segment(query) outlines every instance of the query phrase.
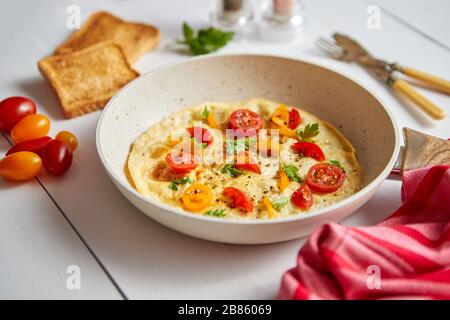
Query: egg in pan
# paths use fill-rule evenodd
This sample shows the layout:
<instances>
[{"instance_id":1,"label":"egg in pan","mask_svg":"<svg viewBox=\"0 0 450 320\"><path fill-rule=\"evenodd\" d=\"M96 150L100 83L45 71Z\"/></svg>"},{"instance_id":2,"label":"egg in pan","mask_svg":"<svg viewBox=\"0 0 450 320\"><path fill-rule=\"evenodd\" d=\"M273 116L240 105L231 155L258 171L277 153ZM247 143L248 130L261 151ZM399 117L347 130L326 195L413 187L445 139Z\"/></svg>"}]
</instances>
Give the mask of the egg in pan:
<instances>
[{"instance_id":1,"label":"egg in pan","mask_svg":"<svg viewBox=\"0 0 450 320\"><path fill-rule=\"evenodd\" d=\"M361 187L361 170L356 158L356 151L349 141L331 124L301 109L262 99L253 99L231 103L208 102L176 112L152 126L135 141L128 156L127 165L129 176L138 192L145 196L196 214L202 214L224 219L268 219L306 213L325 207L342 200L357 192Z\"/></svg>"}]
</instances>

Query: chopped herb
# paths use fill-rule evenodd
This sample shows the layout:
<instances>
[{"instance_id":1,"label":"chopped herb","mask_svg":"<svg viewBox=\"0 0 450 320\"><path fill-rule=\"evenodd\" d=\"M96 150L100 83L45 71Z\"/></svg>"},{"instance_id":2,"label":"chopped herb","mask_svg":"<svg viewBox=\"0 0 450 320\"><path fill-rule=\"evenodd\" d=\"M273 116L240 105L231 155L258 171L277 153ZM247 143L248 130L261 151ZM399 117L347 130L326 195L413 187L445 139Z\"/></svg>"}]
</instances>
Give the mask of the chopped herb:
<instances>
[{"instance_id":1,"label":"chopped herb","mask_svg":"<svg viewBox=\"0 0 450 320\"><path fill-rule=\"evenodd\" d=\"M330 160L330 162L329 163L338 167L344 171L345 173L345 170L340 162L336 160Z\"/></svg>"},{"instance_id":2,"label":"chopped herb","mask_svg":"<svg viewBox=\"0 0 450 320\"><path fill-rule=\"evenodd\" d=\"M187 177L187 178L173 180L169 185L169 188L176 191L178 190L178 185L181 185L194 182L191 179Z\"/></svg>"},{"instance_id":3,"label":"chopped herb","mask_svg":"<svg viewBox=\"0 0 450 320\"><path fill-rule=\"evenodd\" d=\"M203 111L202 110L201 116L202 120L206 121L209 115L209 111L207 106L206 105Z\"/></svg>"},{"instance_id":4,"label":"chopped herb","mask_svg":"<svg viewBox=\"0 0 450 320\"><path fill-rule=\"evenodd\" d=\"M204 215L218 217L222 217L226 216L225 211L224 209L214 209L216 210L211 210L207 211Z\"/></svg>"},{"instance_id":5,"label":"chopped herb","mask_svg":"<svg viewBox=\"0 0 450 320\"><path fill-rule=\"evenodd\" d=\"M208 144L206 143L200 143L195 137L191 137L191 141L198 145L203 149L205 149L206 148Z\"/></svg>"},{"instance_id":6,"label":"chopped herb","mask_svg":"<svg viewBox=\"0 0 450 320\"><path fill-rule=\"evenodd\" d=\"M246 138L238 139L227 139L226 142L226 148L227 154L238 154L243 151L249 151L254 144L256 143L257 139L254 137L244 137Z\"/></svg>"},{"instance_id":7,"label":"chopped herb","mask_svg":"<svg viewBox=\"0 0 450 320\"><path fill-rule=\"evenodd\" d=\"M243 174L244 174L244 172L235 168L234 168L233 164L225 164L223 168L221 170L222 173L228 174L233 177L237 177Z\"/></svg>"},{"instance_id":8,"label":"chopped herb","mask_svg":"<svg viewBox=\"0 0 450 320\"><path fill-rule=\"evenodd\" d=\"M187 23L183 23L182 29L183 29L184 40L178 42L187 45L190 51L194 55L198 55L207 54L216 51L224 46L233 38L234 34L233 32L226 32L219 29L210 27L210 28L199 30L196 35L194 31Z\"/></svg>"},{"instance_id":9,"label":"chopped herb","mask_svg":"<svg viewBox=\"0 0 450 320\"><path fill-rule=\"evenodd\" d=\"M301 177L298 174L299 169L296 166L292 165L288 165L284 167L284 171L287 176L291 181L295 181L299 183L303 182L302 181Z\"/></svg>"},{"instance_id":10,"label":"chopped herb","mask_svg":"<svg viewBox=\"0 0 450 320\"><path fill-rule=\"evenodd\" d=\"M280 210L288 203L289 199L285 197L286 198L282 198L276 199L271 201L274 208L278 211Z\"/></svg>"},{"instance_id":11,"label":"chopped herb","mask_svg":"<svg viewBox=\"0 0 450 320\"><path fill-rule=\"evenodd\" d=\"M309 124L303 129L305 130L297 130L296 133L300 139L300 140L304 141L313 142L311 138L312 138L318 135L319 133L319 124L317 123L312 123L314 124Z\"/></svg>"}]
</instances>

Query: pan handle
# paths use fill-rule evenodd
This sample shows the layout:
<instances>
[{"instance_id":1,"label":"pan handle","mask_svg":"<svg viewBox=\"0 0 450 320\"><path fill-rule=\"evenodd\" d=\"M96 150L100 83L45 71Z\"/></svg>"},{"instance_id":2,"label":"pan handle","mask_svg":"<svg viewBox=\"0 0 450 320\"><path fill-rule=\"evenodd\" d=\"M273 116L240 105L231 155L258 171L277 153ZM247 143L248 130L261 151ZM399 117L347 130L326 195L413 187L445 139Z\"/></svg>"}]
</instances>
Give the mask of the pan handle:
<instances>
[{"instance_id":1,"label":"pan handle","mask_svg":"<svg viewBox=\"0 0 450 320\"><path fill-rule=\"evenodd\" d=\"M416 131L408 128L404 128L403 131L405 143L405 147L401 147L398 157L388 178L392 180L401 180L403 172L410 170L422 168L437 165L450 165L450 141L442 139Z\"/></svg>"}]
</instances>

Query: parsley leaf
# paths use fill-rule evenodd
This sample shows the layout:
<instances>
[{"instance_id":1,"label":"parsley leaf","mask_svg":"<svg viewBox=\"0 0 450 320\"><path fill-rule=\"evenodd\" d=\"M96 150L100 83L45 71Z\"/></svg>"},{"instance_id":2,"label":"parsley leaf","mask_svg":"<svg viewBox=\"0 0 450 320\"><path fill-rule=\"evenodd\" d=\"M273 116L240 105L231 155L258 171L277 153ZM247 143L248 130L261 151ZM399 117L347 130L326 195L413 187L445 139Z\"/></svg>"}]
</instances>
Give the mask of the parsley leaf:
<instances>
[{"instance_id":1,"label":"parsley leaf","mask_svg":"<svg viewBox=\"0 0 450 320\"><path fill-rule=\"evenodd\" d=\"M276 199L272 201L271 201L274 208L278 211L282 209L288 203L289 199L285 197L283 198Z\"/></svg>"},{"instance_id":2,"label":"parsley leaf","mask_svg":"<svg viewBox=\"0 0 450 320\"><path fill-rule=\"evenodd\" d=\"M227 139L226 142L226 150L227 154L238 154L242 152L243 151L249 151L254 144L256 143L257 139L254 137L244 137L246 138L236 139Z\"/></svg>"},{"instance_id":3,"label":"parsley leaf","mask_svg":"<svg viewBox=\"0 0 450 320\"><path fill-rule=\"evenodd\" d=\"M207 211L204 215L218 217L222 217L226 216L225 211L224 209L214 209L216 210L211 210Z\"/></svg>"},{"instance_id":4,"label":"parsley leaf","mask_svg":"<svg viewBox=\"0 0 450 320\"><path fill-rule=\"evenodd\" d=\"M298 182L299 183L303 182L302 181L301 177L298 174L299 169L296 166L292 165L286 165L283 170L289 179L289 180Z\"/></svg>"},{"instance_id":5,"label":"parsley leaf","mask_svg":"<svg viewBox=\"0 0 450 320\"><path fill-rule=\"evenodd\" d=\"M178 185L181 185L194 182L191 179L187 177L187 178L173 180L169 185L169 188L176 191L178 190Z\"/></svg>"},{"instance_id":6,"label":"parsley leaf","mask_svg":"<svg viewBox=\"0 0 450 320\"><path fill-rule=\"evenodd\" d=\"M198 55L207 54L216 51L221 48L225 46L234 36L234 32L225 32L219 29L210 27L210 28L199 30L196 35L194 31L187 23L183 23L183 30L184 40L178 42L186 44L193 55Z\"/></svg>"},{"instance_id":7,"label":"parsley leaf","mask_svg":"<svg viewBox=\"0 0 450 320\"><path fill-rule=\"evenodd\" d=\"M202 110L201 116L202 120L206 121L209 115L209 111L207 106L206 105L203 111Z\"/></svg>"},{"instance_id":8,"label":"parsley leaf","mask_svg":"<svg viewBox=\"0 0 450 320\"><path fill-rule=\"evenodd\" d=\"M235 168L234 168L233 164L225 164L223 168L221 170L222 173L228 174L233 177L237 177L243 174L244 174L244 172Z\"/></svg>"},{"instance_id":9,"label":"parsley leaf","mask_svg":"<svg viewBox=\"0 0 450 320\"><path fill-rule=\"evenodd\" d=\"M314 124L309 124L303 129L305 130L297 130L296 133L300 139L299 140L312 142L312 138L318 135L319 133L319 124L317 123L312 123Z\"/></svg>"},{"instance_id":10,"label":"parsley leaf","mask_svg":"<svg viewBox=\"0 0 450 320\"><path fill-rule=\"evenodd\" d=\"M196 144L200 146L203 150L204 149L209 145L206 143L202 143L198 141L195 137L191 137L191 141Z\"/></svg>"},{"instance_id":11,"label":"parsley leaf","mask_svg":"<svg viewBox=\"0 0 450 320\"><path fill-rule=\"evenodd\" d=\"M344 171L345 173L345 170L340 162L336 160L330 160L330 162L329 163L338 167Z\"/></svg>"}]
</instances>

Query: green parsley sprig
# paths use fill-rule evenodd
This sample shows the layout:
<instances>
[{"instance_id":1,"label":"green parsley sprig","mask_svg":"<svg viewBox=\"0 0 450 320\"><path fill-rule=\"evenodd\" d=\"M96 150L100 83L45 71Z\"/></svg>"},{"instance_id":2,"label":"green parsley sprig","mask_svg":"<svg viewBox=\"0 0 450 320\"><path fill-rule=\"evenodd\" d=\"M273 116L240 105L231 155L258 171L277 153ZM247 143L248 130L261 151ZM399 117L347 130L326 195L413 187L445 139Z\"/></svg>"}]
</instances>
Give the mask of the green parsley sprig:
<instances>
[{"instance_id":1,"label":"green parsley sprig","mask_svg":"<svg viewBox=\"0 0 450 320\"><path fill-rule=\"evenodd\" d=\"M184 40L178 42L187 45L190 51L194 55L199 55L208 54L214 52L223 47L234 37L234 32L226 32L219 29L210 27L210 28L199 30L196 34L194 31L185 21L182 27L183 30Z\"/></svg>"},{"instance_id":2,"label":"green parsley sprig","mask_svg":"<svg viewBox=\"0 0 450 320\"><path fill-rule=\"evenodd\" d=\"M297 183L302 183L302 179L301 178L298 174L299 169L294 165L288 165L283 168L283 169L286 175L289 179L289 180L299 182Z\"/></svg>"},{"instance_id":3,"label":"green parsley sprig","mask_svg":"<svg viewBox=\"0 0 450 320\"><path fill-rule=\"evenodd\" d=\"M225 211L224 209L217 209L213 210L209 210L203 215L218 217L224 217L226 216Z\"/></svg>"},{"instance_id":4,"label":"green parsley sprig","mask_svg":"<svg viewBox=\"0 0 450 320\"><path fill-rule=\"evenodd\" d=\"M281 210L284 206L286 206L289 201L290 200L286 197L281 198L275 199L271 201L272 205L277 211Z\"/></svg>"},{"instance_id":5,"label":"green parsley sprig","mask_svg":"<svg viewBox=\"0 0 450 320\"><path fill-rule=\"evenodd\" d=\"M244 172L235 168L233 164L225 164L221 170L221 173L227 174L233 177L237 177L243 174L244 174Z\"/></svg>"},{"instance_id":6,"label":"green parsley sprig","mask_svg":"<svg viewBox=\"0 0 450 320\"><path fill-rule=\"evenodd\" d=\"M187 178L173 180L169 185L169 188L176 191L178 190L178 186L181 185L187 184L188 183L192 183L193 181L189 177L185 177Z\"/></svg>"},{"instance_id":7,"label":"green parsley sprig","mask_svg":"<svg viewBox=\"0 0 450 320\"><path fill-rule=\"evenodd\" d=\"M206 121L207 120L209 115L209 111L207 106L206 105L201 114L201 116L202 120Z\"/></svg>"},{"instance_id":8,"label":"green parsley sprig","mask_svg":"<svg viewBox=\"0 0 450 320\"><path fill-rule=\"evenodd\" d=\"M312 138L318 135L319 133L319 124L317 123L311 123L313 124L309 124L303 129L305 130L300 130L300 129L296 131L297 136L298 136L301 141L309 142L313 142Z\"/></svg>"},{"instance_id":9,"label":"green parsley sprig","mask_svg":"<svg viewBox=\"0 0 450 320\"><path fill-rule=\"evenodd\" d=\"M330 160L329 163L338 167L344 171L345 173L345 170L341 163L339 161L335 160Z\"/></svg>"}]
</instances>

